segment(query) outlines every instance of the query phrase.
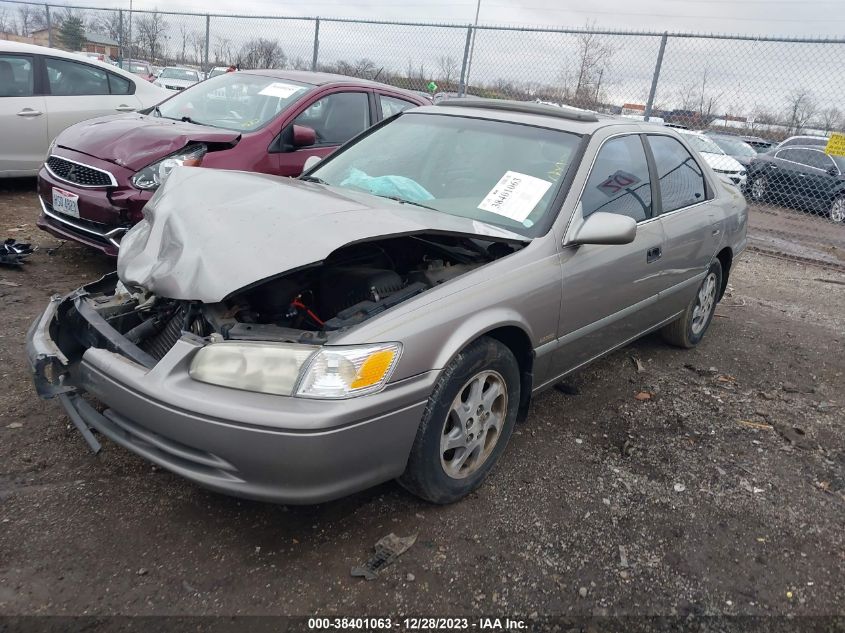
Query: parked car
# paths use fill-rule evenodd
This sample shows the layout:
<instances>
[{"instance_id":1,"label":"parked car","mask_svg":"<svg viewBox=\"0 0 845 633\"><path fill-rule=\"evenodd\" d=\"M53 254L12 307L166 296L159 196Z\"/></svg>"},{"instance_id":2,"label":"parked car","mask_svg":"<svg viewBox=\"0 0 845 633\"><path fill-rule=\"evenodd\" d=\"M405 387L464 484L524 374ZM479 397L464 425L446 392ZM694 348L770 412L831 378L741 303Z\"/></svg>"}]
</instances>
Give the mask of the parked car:
<instances>
[{"instance_id":1,"label":"parked car","mask_svg":"<svg viewBox=\"0 0 845 633\"><path fill-rule=\"evenodd\" d=\"M176 164L254 171L286 176L299 176L308 157L325 155L382 118L425 102L415 95L383 84L336 75L306 72L269 70L228 73L205 81L175 95L147 113L105 118L75 126L62 133L39 174L38 187L42 211L37 225L63 239L75 240L116 256L120 238L141 216L141 210Z\"/></svg>"},{"instance_id":2,"label":"parked car","mask_svg":"<svg viewBox=\"0 0 845 633\"><path fill-rule=\"evenodd\" d=\"M131 73L141 77L149 82L153 82L155 79L154 67L146 61L126 59L122 63L121 67L127 70Z\"/></svg>"},{"instance_id":3,"label":"parked car","mask_svg":"<svg viewBox=\"0 0 845 633\"><path fill-rule=\"evenodd\" d=\"M29 332L27 348L39 394L58 398L95 449L100 445L88 427L152 462L211 489L238 496L285 503L320 503L397 477L408 490L436 504L456 501L478 487L503 453L518 416L525 414L532 398L581 366L651 331L661 330L668 343L688 348L701 343L736 260L746 245L747 205L735 187L723 184L675 131L567 108L527 103L463 99L406 111L361 135L296 180L251 173L178 167L147 207L144 220L124 237L116 272L51 303Z\"/></svg>"},{"instance_id":4,"label":"parked car","mask_svg":"<svg viewBox=\"0 0 845 633\"><path fill-rule=\"evenodd\" d=\"M754 202L773 202L797 207L826 215L833 221L839 223L845 222L845 157L828 155L819 147L788 146L757 157L749 167L749 193Z\"/></svg>"},{"instance_id":5,"label":"parked car","mask_svg":"<svg viewBox=\"0 0 845 633\"><path fill-rule=\"evenodd\" d=\"M820 147L824 148L828 143L829 139L828 137L803 135L798 135L787 138L776 145L775 149L780 149L786 147L796 146L807 147Z\"/></svg>"},{"instance_id":6,"label":"parked car","mask_svg":"<svg viewBox=\"0 0 845 633\"><path fill-rule=\"evenodd\" d=\"M738 162L747 170L748 166L753 159L757 157L758 153L752 146L735 136L728 135L708 134L708 138L712 140L723 152Z\"/></svg>"},{"instance_id":7,"label":"parked car","mask_svg":"<svg viewBox=\"0 0 845 633\"><path fill-rule=\"evenodd\" d=\"M738 186L740 190L744 190L747 178L747 170L743 165L723 151L713 140L703 133L678 129L678 131L713 169L720 178L726 182Z\"/></svg>"},{"instance_id":8,"label":"parked car","mask_svg":"<svg viewBox=\"0 0 845 633\"><path fill-rule=\"evenodd\" d=\"M83 120L117 112L130 112L154 105L169 95L167 91L138 80L135 76L107 64L93 60L84 60L76 54L45 47L0 40L0 156L0 177L35 176L44 159L52 140L67 127Z\"/></svg>"},{"instance_id":9,"label":"parked car","mask_svg":"<svg viewBox=\"0 0 845 633\"><path fill-rule=\"evenodd\" d=\"M102 53L86 51L77 51L76 54L87 58L106 63L112 65L116 65L116 62L106 54Z\"/></svg>"},{"instance_id":10,"label":"parked car","mask_svg":"<svg viewBox=\"0 0 845 633\"><path fill-rule=\"evenodd\" d=\"M158 86L174 91L182 90L195 84L202 80L199 71L193 69L177 67L165 67L158 73L154 82Z\"/></svg>"},{"instance_id":11,"label":"parked car","mask_svg":"<svg viewBox=\"0 0 845 633\"><path fill-rule=\"evenodd\" d=\"M755 136L740 136L741 140L751 146L758 154L762 153L766 153L772 149L776 144L775 142Z\"/></svg>"},{"instance_id":12,"label":"parked car","mask_svg":"<svg viewBox=\"0 0 845 633\"><path fill-rule=\"evenodd\" d=\"M212 68L207 74L207 79L209 79L225 73L229 72L229 67L225 66L218 66Z\"/></svg>"}]
</instances>

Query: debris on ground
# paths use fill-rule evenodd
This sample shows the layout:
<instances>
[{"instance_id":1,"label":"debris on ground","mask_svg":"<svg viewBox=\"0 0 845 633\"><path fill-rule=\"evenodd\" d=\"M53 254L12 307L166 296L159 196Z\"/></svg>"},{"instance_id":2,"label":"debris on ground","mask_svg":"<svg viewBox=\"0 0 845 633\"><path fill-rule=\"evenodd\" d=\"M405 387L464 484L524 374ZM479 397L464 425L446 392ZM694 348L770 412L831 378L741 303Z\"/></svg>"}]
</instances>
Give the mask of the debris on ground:
<instances>
[{"instance_id":1,"label":"debris on ground","mask_svg":"<svg viewBox=\"0 0 845 633\"><path fill-rule=\"evenodd\" d=\"M683 492L686 490L686 486L682 483L675 483L673 489L677 492Z\"/></svg>"},{"instance_id":2,"label":"debris on ground","mask_svg":"<svg viewBox=\"0 0 845 633\"><path fill-rule=\"evenodd\" d=\"M690 363L684 364L684 368L693 372L701 376L713 376L718 374L717 368L712 366L707 368L698 367Z\"/></svg>"},{"instance_id":3,"label":"debris on ground","mask_svg":"<svg viewBox=\"0 0 845 633\"><path fill-rule=\"evenodd\" d=\"M555 384L554 388L558 391L566 395L580 395L580 389L573 384L565 382L560 382Z\"/></svg>"},{"instance_id":4,"label":"debris on ground","mask_svg":"<svg viewBox=\"0 0 845 633\"><path fill-rule=\"evenodd\" d=\"M378 577L378 573L393 562L416 542L417 536L416 534L406 537L400 537L391 533L381 539L374 545L374 553L363 566L356 566L351 569L351 575L354 577L362 577L368 580L374 580Z\"/></svg>"},{"instance_id":5,"label":"debris on ground","mask_svg":"<svg viewBox=\"0 0 845 633\"><path fill-rule=\"evenodd\" d=\"M7 238L0 246L0 264L12 266L20 266L24 263L24 259L30 254L35 252L30 243L21 243L12 238Z\"/></svg>"},{"instance_id":6,"label":"debris on ground","mask_svg":"<svg viewBox=\"0 0 845 633\"><path fill-rule=\"evenodd\" d=\"M17 283L4 280L0 280L0 285L4 286L15 287L20 287L20 284Z\"/></svg>"},{"instance_id":7,"label":"debris on ground","mask_svg":"<svg viewBox=\"0 0 845 633\"><path fill-rule=\"evenodd\" d=\"M634 396L636 400L640 401L644 401L651 400L653 396L652 392L646 391L641 391Z\"/></svg>"},{"instance_id":8,"label":"debris on ground","mask_svg":"<svg viewBox=\"0 0 845 633\"><path fill-rule=\"evenodd\" d=\"M748 420L739 420L738 423L744 426L756 429L767 430L771 430L774 428L772 425L764 423L760 423Z\"/></svg>"},{"instance_id":9,"label":"debris on ground","mask_svg":"<svg viewBox=\"0 0 845 633\"><path fill-rule=\"evenodd\" d=\"M631 356L631 359L635 366L637 373L641 373L645 372L645 368L643 364L639 358L635 356Z\"/></svg>"}]
</instances>

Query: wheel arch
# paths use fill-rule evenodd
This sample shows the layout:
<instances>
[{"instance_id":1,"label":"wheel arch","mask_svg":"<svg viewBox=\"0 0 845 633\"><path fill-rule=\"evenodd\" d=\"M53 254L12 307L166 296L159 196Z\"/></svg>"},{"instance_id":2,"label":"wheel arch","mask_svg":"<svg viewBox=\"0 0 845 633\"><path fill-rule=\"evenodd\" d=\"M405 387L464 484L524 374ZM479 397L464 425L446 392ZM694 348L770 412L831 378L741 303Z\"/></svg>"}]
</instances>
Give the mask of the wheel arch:
<instances>
[{"instance_id":1,"label":"wheel arch","mask_svg":"<svg viewBox=\"0 0 845 633\"><path fill-rule=\"evenodd\" d=\"M722 273L721 286L719 290L718 300L720 301L725 293L733 260L733 253L731 247L725 247L715 255L722 267Z\"/></svg>"},{"instance_id":2,"label":"wheel arch","mask_svg":"<svg viewBox=\"0 0 845 633\"><path fill-rule=\"evenodd\" d=\"M472 341L468 341L464 348L481 338L486 337L496 340L507 347L514 355L518 363L520 376L520 398L518 420L525 420L530 402L533 383L533 371L535 354L530 338L525 330L515 325L505 325L492 328L480 334Z\"/></svg>"}]
</instances>

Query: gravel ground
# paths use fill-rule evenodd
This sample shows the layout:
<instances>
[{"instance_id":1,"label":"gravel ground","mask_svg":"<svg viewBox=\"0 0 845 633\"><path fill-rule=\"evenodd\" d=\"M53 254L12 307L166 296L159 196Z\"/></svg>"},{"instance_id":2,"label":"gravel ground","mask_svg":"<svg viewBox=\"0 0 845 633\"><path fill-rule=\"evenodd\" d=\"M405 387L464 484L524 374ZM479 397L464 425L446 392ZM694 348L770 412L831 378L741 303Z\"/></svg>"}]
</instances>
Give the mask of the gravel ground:
<instances>
[{"instance_id":1,"label":"gravel ground","mask_svg":"<svg viewBox=\"0 0 845 633\"><path fill-rule=\"evenodd\" d=\"M674 615L699 614L832 615L845 613L845 354L845 276L840 272L749 253L738 263L704 344L694 351L673 350L653 335L602 360L536 400L488 483L464 501L444 508L425 504L391 483L339 501L313 507L285 507L236 500L201 490L107 442L100 456L93 457L56 404L35 398L22 349L25 330L53 292L65 292L110 270L111 262L69 243L49 254L60 243L34 228L32 181L0 182L0 235L38 243L39 250L22 270L0 269L0 547L0 614L193 614L498 615ZM350 568L366 560L375 541L389 533L418 536L415 544L373 582L350 577Z\"/></svg>"}]
</instances>

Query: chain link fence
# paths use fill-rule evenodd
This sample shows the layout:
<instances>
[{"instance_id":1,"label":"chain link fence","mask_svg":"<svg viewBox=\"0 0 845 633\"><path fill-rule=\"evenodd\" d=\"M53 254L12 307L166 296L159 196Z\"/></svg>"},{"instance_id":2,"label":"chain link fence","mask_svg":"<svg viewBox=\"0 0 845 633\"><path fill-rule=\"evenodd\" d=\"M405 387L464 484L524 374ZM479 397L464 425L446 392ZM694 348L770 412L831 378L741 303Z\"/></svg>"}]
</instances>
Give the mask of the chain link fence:
<instances>
[{"instance_id":1,"label":"chain link fence","mask_svg":"<svg viewBox=\"0 0 845 633\"><path fill-rule=\"evenodd\" d=\"M469 95L564 104L673 126L694 133L691 141L722 178L740 185L751 204L750 232L753 247L845 268L845 158L825 152L829 136L845 130L845 39L773 38L695 34L408 23L328 18L301 18L120 10L0 0L0 37L76 50L101 46L117 58L143 59L157 65L188 65L206 71L215 66L329 71L380 81L408 89L431 92L434 99Z\"/></svg>"}]
</instances>

